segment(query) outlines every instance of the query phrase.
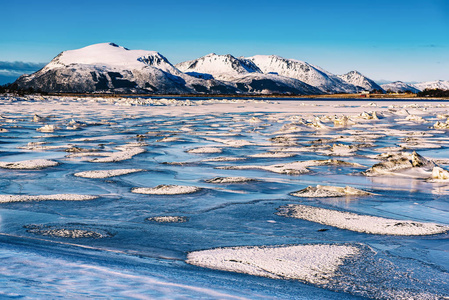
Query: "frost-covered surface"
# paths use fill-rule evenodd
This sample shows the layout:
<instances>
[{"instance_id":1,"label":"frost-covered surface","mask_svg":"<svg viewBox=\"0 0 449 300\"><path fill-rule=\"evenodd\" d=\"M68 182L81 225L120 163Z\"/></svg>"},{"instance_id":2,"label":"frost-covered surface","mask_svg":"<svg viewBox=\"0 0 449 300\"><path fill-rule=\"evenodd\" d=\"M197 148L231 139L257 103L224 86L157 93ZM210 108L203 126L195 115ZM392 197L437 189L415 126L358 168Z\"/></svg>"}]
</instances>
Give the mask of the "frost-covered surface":
<instances>
[{"instance_id":1,"label":"frost-covered surface","mask_svg":"<svg viewBox=\"0 0 449 300\"><path fill-rule=\"evenodd\" d=\"M59 163L55 161L46 159L36 159L32 160L28 160L12 162L0 162L0 168L11 169L25 169L23 170L41 169L51 167L59 165Z\"/></svg>"},{"instance_id":2,"label":"frost-covered surface","mask_svg":"<svg viewBox=\"0 0 449 300\"><path fill-rule=\"evenodd\" d=\"M334 276L339 266L343 264L344 260L353 256L357 255L358 251L356 247L336 245L297 245L293 246L284 246L274 247L262 246L223 248L190 252L187 257L187 263L202 267L226 271L241 273L278 279L294 279L316 284L324 284Z\"/></svg>"},{"instance_id":3,"label":"frost-covered surface","mask_svg":"<svg viewBox=\"0 0 449 300\"><path fill-rule=\"evenodd\" d=\"M365 233L385 235L430 235L443 233L449 231L449 226L433 223L428 223L406 220L391 219L366 215L362 215L353 213L302 205L291 204L286 206L280 207L277 214L281 216L296 218L331 226L343 229Z\"/></svg>"},{"instance_id":4,"label":"frost-covered surface","mask_svg":"<svg viewBox=\"0 0 449 300\"><path fill-rule=\"evenodd\" d=\"M341 212L393 220L406 231L418 230L418 223L448 225L449 166L447 129L432 127L438 121L445 123L449 115L449 103L437 101L372 100L366 101L285 100L268 98L243 99L108 97L97 95L82 97L30 96L23 97L0 96L2 111L0 117L2 162L13 163L40 159L60 162L60 166L35 170L0 169L0 189L6 202L1 204L0 267L7 281L2 290L3 297L50 299L57 298L155 298L344 299L363 297L374 299L443 299L449 295L447 233L427 236L375 234L343 230L316 222L276 215L276 209L289 203L304 204L330 210L329 219ZM275 248L281 245L336 245L358 248L357 255L343 259L333 275L321 281L271 279L188 266L184 262L188 253L205 249L254 247ZM349 186L374 194L353 196L298 198L289 194L309 186L318 186L343 187ZM201 192L175 195L140 194L131 192L133 187L152 189L159 185L170 185L203 188ZM74 173L119 170L142 169L147 171L101 179L75 177ZM377 164L392 162L392 169L386 165L377 169L388 173L365 176L362 172ZM203 147L221 148L223 153L193 154L186 151ZM99 196L96 200L80 201L54 195ZM47 124L62 128L52 133L42 133L35 130ZM281 261L273 260L272 270L290 272ZM238 183L232 177L255 178L252 182ZM188 217L188 222L166 223L176 217ZM91 160L106 158L110 161L100 165ZM130 157L125 160L111 160L111 155ZM127 156L134 148L143 153ZM352 155L340 156L344 150L351 150ZM33 121L35 114L46 119ZM215 183L204 182L219 177ZM179 138L161 142L165 138Z\"/></svg>"},{"instance_id":5,"label":"frost-covered surface","mask_svg":"<svg viewBox=\"0 0 449 300\"><path fill-rule=\"evenodd\" d=\"M344 187L330 186L326 186L319 185L315 186L310 186L301 190L291 193L291 195L298 197L332 197L353 196L360 196L371 195L372 193L357 189L349 186Z\"/></svg>"},{"instance_id":6,"label":"frost-covered surface","mask_svg":"<svg viewBox=\"0 0 449 300\"><path fill-rule=\"evenodd\" d=\"M132 191L133 193L144 194L165 195L166 195L189 194L197 192L201 190L201 188L193 186L170 185L169 185L158 185L158 186L151 188L133 188Z\"/></svg>"},{"instance_id":7,"label":"frost-covered surface","mask_svg":"<svg viewBox=\"0 0 449 300\"><path fill-rule=\"evenodd\" d=\"M98 170L90 171L78 172L74 174L74 176L88 178L107 178L112 177L129 174L139 172L146 171L142 169L114 169L112 170Z\"/></svg>"},{"instance_id":8,"label":"frost-covered surface","mask_svg":"<svg viewBox=\"0 0 449 300\"><path fill-rule=\"evenodd\" d=\"M0 203L20 202L39 201L82 201L93 200L99 197L91 195L71 194L52 194L50 195L0 195Z\"/></svg>"}]
</instances>

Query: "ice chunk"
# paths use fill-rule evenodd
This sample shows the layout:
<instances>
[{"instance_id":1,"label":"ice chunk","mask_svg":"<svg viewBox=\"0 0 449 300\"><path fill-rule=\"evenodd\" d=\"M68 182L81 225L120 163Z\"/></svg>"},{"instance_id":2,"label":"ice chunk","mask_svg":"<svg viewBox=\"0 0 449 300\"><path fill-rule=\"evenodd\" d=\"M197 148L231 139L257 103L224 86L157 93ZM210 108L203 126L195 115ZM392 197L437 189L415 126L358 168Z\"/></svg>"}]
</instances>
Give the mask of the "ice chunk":
<instances>
[{"instance_id":1,"label":"ice chunk","mask_svg":"<svg viewBox=\"0 0 449 300\"><path fill-rule=\"evenodd\" d=\"M349 258L358 254L360 250L354 246L342 245L330 245L319 244L315 245L271 246L247 246L239 247L221 248L191 252L188 254L186 262L190 264L206 268L247 274L277 279L292 279L299 280L315 284L325 284L334 276L339 266L343 264L345 259Z\"/></svg>"},{"instance_id":2,"label":"ice chunk","mask_svg":"<svg viewBox=\"0 0 449 300\"><path fill-rule=\"evenodd\" d=\"M106 178L123 175L139 172L146 171L142 169L115 169L113 170L101 170L87 171L75 173L74 176L88 178Z\"/></svg>"},{"instance_id":3,"label":"ice chunk","mask_svg":"<svg viewBox=\"0 0 449 300\"><path fill-rule=\"evenodd\" d=\"M98 198L98 196L87 195L75 194L53 194L51 195L0 195L0 203L20 202L39 201L83 201L92 200Z\"/></svg>"},{"instance_id":4,"label":"ice chunk","mask_svg":"<svg viewBox=\"0 0 449 300\"><path fill-rule=\"evenodd\" d=\"M320 160L298 161L284 164L280 164L265 166L255 165L237 166L217 167L220 169L231 169L235 170L250 169L260 169L277 173L284 174L297 175L307 173L311 171L307 167L319 166L332 165L337 165L355 167L363 167L362 165L355 163L351 163L339 160L330 159L328 160Z\"/></svg>"},{"instance_id":5,"label":"ice chunk","mask_svg":"<svg viewBox=\"0 0 449 300\"><path fill-rule=\"evenodd\" d=\"M208 183L240 183L244 182L255 181L254 179L243 177L215 177L215 178L207 180L205 181Z\"/></svg>"},{"instance_id":6,"label":"ice chunk","mask_svg":"<svg viewBox=\"0 0 449 300\"><path fill-rule=\"evenodd\" d=\"M201 188L193 186L170 185L169 185L158 185L158 186L151 188L134 188L130 191L134 193L144 194L165 195L187 194L193 193L197 192L201 190Z\"/></svg>"},{"instance_id":7,"label":"ice chunk","mask_svg":"<svg viewBox=\"0 0 449 300\"><path fill-rule=\"evenodd\" d=\"M146 220L154 222L163 223L180 223L187 222L188 220L188 218L183 216L157 216L155 217L151 217L146 219Z\"/></svg>"},{"instance_id":8,"label":"ice chunk","mask_svg":"<svg viewBox=\"0 0 449 300\"><path fill-rule=\"evenodd\" d=\"M217 153L221 153L222 151L222 149L214 147L201 147L197 148L191 149L187 151L188 153L201 154Z\"/></svg>"},{"instance_id":9,"label":"ice chunk","mask_svg":"<svg viewBox=\"0 0 449 300\"><path fill-rule=\"evenodd\" d=\"M281 216L296 218L344 229L364 233L386 235L405 235L409 236L416 235L430 235L443 233L449 231L449 226L446 226L434 223L427 223L405 220L390 219L366 215L362 215L349 212L340 211L309 206L303 205L290 204L290 205L280 207L277 214Z\"/></svg>"},{"instance_id":10,"label":"ice chunk","mask_svg":"<svg viewBox=\"0 0 449 300\"><path fill-rule=\"evenodd\" d=\"M58 126L54 125L44 125L44 126L37 129L36 130L36 131L43 132L54 132L55 130L59 130L60 128Z\"/></svg>"},{"instance_id":11,"label":"ice chunk","mask_svg":"<svg viewBox=\"0 0 449 300\"><path fill-rule=\"evenodd\" d=\"M78 238L92 238L96 239L101 238L110 237L113 235L106 231L90 230L74 228L67 228L56 226L49 226L37 225L33 224L24 226L27 232L39 235L56 237L69 238L75 239Z\"/></svg>"},{"instance_id":12,"label":"ice chunk","mask_svg":"<svg viewBox=\"0 0 449 300\"><path fill-rule=\"evenodd\" d=\"M363 173L363 174L367 176L388 175L405 175L407 170L415 169L417 172L408 175L418 177L429 177L425 174L430 172L436 164L431 161L426 159L414 151L412 154L406 153L405 152L399 153L388 153L384 157L388 160L374 165Z\"/></svg>"},{"instance_id":13,"label":"ice chunk","mask_svg":"<svg viewBox=\"0 0 449 300\"><path fill-rule=\"evenodd\" d=\"M327 186L317 185L316 187L310 186L301 190L291 193L291 195L298 197L332 197L353 196L357 196L372 195L372 193L357 189L349 186L343 187L331 186Z\"/></svg>"},{"instance_id":14,"label":"ice chunk","mask_svg":"<svg viewBox=\"0 0 449 300\"><path fill-rule=\"evenodd\" d=\"M41 169L50 167L57 166L59 163L55 161L46 159L37 159L33 160L29 160L13 162L0 162L0 166L1 168L12 169L22 169L26 170L37 169Z\"/></svg>"}]
</instances>

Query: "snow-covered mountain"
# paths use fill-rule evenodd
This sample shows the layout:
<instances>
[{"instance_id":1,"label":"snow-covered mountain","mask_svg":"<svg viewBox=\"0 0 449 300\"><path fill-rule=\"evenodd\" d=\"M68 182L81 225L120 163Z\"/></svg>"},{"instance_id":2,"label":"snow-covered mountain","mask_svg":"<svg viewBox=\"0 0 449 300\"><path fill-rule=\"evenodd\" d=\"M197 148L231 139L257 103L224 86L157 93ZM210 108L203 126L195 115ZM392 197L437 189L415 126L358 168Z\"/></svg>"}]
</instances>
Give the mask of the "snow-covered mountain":
<instances>
[{"instance_id":1,"label":"snow-covered mountain","mask_svg":"<svg viewBox=\"0 0 449 300\"><path fill-rule=\"evenodd\" d=\"M434 89L449 90L449 81L438 80L436 81L424 82L418 83L413 85L413 87L422 91L426 89Z\"/></svg>"},{"instance_id":2,"label":"snow-covered mountain","mask_svg":"<svg viewBox=\"0 0 449 300\"><path fill-rule=\"evenodd\" d=\"M376 83L362 74L357 71L354 70L347 73L343 75L338 75L339 78L350 84L360 87L365 90L367 91L371 91L375 89L378 90L382 90L382 88Z\"/></svg>"},{"instance_id":3,"label":"snow-covered mountain","mask_svg":"<svg viewBox=\"0 0 449 300\"><path fill-rule=\"evenodd\" d=\"M199 74L208 74L212 76L216 79L230 81L243 75L246 75L250 73L262 73L259 68L249 61L239 59L229 54L225 55L219 55L212 53L194 60L192 60L176 64L176 67L187 74L191 74L195 76Z\"/></svg>"},{"instance_id":4,"label":"snow-covered mountain","mask_svg":"<svg viewBox=\"0 0 449 300\"><path fill-rule=\"evenodd\" d=\"M171 93L175 94L184 93L236 93L236 88L215 80L205 80L196 78L183 73L176 68L163 56L159 52L140 50L130 50L112 43L101 43L75 50L65 51L58 55L46 66L34 74L21 76L15 83L19 88L30 88L50 92L79 92L84 93L97 92L142 93Z\"/></svg>"},{"instance_id":5,"label":"snow-covered mountain","mask_svg":"<svg viewBox=\"0 0 449 300\"><path fill-rule=\"evenodd\" d=\"M275 74L296 79L315 87L326 93L354 93L360 90L360 88L346 82L335 75L311 64L297 60L291 59L287 59L274 55L257 55L246 59L252 61L264 74Z\"/></svg>"},{"instance_id":6,"label":"snow-covered mountain","mask_svg":"<svg viewBox=\"0 0 449 300\"><path fill-rule=\"evenodd\" d=\"M421 91L418 89L401 81L397 81L387 84L385 84L381 85L382 89L383 89L388 92L388 91L397 92L401 92L410 91L414 93L417 93Z\"/></svg>"},{"instance_id":7,"label":"snow-covered mountain","mask_svg":"<svg viewBox=\"0 0 449 300\"><path fill-rule=\"evenodd\" d=\"M218 55L213 53L197 59L180 63L175 66L187 74L201 78L207 78L207 76L233 84L244 93L260 93L264 94L273 93L304 94L322 94L322 91L299 80L275 74L264 74L252 61L242 57L237 58L229 54L225 55Z\"/></svg>"}]
</instances>

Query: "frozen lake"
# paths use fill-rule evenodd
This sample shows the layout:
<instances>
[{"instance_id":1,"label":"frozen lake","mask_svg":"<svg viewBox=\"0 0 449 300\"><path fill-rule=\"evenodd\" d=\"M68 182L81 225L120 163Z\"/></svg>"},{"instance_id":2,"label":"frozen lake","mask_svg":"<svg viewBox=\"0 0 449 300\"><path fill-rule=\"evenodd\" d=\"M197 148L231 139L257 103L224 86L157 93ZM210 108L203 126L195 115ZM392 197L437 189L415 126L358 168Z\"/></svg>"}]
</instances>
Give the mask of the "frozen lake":
<instances>
[{"instance_id":1,"label":"frozen lake","mask_svg":"<svg viewBox=\"0 0 449 300\"><path fill-rule=\"evenodd\" d=\"M198 100L50 97L31 97L24 98L0 97L0 277L2 298L133 298L137 299L246 298L343 299L449 299L449 172L449 103L434 101L328 101L306 100L278 101L225 99Z\"/></svg>"}]
</instances>

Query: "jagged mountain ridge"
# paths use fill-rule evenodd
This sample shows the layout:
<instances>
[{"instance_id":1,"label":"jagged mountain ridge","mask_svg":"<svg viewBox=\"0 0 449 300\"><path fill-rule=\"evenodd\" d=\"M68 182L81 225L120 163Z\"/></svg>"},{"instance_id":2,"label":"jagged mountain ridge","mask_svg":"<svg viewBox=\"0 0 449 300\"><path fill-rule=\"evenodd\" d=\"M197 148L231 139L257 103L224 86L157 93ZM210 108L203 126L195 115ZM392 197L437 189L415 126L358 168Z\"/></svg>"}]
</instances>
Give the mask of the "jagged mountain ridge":
<instances>
[{"instance_id":1,"label":"jagged mountain ridge","mask_svg":"<svg viewBox=\"0 0 449 300\"><path fill-rule=\"evenodd\" d=\"M410 91L414 93L417 93L421 91L411 85L409 85L401 81L397 81L390 83L381 85L382 89L383 89L386 91L399 92L403 92Z\"/></svg>"},{"instance_id":2,"label":"jagged mountain ridge","mask_svg":"<svg viewBox=\"0 0 449 300\"><path fill-rule=\"evenodd\" d=\"M80 49L65 51L56 56L48 65L33 74L21 76L14 84L19 88L31 88L48 92L105 93L111 92L116 93L189 94L235 94L239 93L252 94L295 94L352 93L362 90L361 86L356 86L318 67L300 61L287 59L277 56L256 56L248 58L241 57L237 58L229 54L225 55L210 54L198 59L172 65L167 58L155 51L137 50L130 50L112 43L103 43L88 46Z\"/></svg>"},{"instance_id":3,"label":"jagged mountain ridge","mask_svg":"<svg viewBox=\"0 0 449 300\"><path fill-rule=\"evenodd\" d=\"M420 83L414 84L412 86L419 90L423 91L426 89L434 89L449 90L449 81L439 80L435 81L423 82Z\"/></svg>"},{"instance_id":4,"label":"jagged mountain ridge","mask_svg":"<svg viewBox=\"0 0 449 300\"><path fill-rule=\"evenodd\" d=\"M376 90L384 90L377 83L370 79L365 76L359 72L354 70L347 73L343 75L338 75L339 78L350 84L360 87L365 90L369 91Z\"/></svg>"}]
</instances>

